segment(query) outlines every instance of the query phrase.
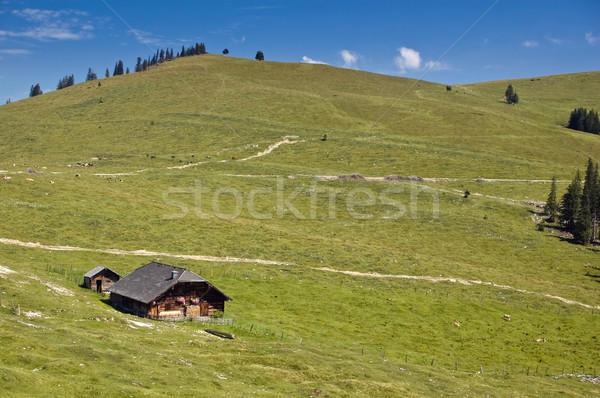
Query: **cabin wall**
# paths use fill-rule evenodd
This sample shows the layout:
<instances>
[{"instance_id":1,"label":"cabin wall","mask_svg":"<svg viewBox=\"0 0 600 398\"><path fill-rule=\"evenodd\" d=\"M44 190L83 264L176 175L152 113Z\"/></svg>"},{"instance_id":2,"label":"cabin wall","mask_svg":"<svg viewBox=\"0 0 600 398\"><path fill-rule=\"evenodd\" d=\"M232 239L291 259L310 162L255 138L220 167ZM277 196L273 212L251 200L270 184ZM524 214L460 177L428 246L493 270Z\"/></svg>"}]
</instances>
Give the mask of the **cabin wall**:
<instances>
[{"instance_id":1,"label":"cabin wall","mask_svg":"<svg viewBox=\"0 0 600 398\"><path fill-rule=\"evenodd\" d=\"M224 311L224 299L222 295L214 289L209 287L206 283L179 283L171 288L155 301L152 303L150 312L152 316L164 318L179 318L181 317L194 318L205 316L210 316L218 311ZM197 298L201 301L197 304L193 304L192 300ZM186 303L181 303L177 301L180 298L184 298Z\"/></svg>"},{"instance_id":2,"label":"cabin wall","mask_svg":"<svg viewBox=\"0 0 600 398\"><path fill-rule=\"evenodd\" d=\"M101 292L105 292L106 290L120 279L120 277L114 273L106 270L104 270L92 278L84 277L84 286L89 289L96 291L97 289L97 281L101 281Z\"/></svg>"},{"instance_id":3,"label":"cabin wall","mask_svg":"<svg viewBox=\"0 0 600 398\"><path fill-rule=\"evenodd\" d=\"M149 306L136 300L113 293L110 293L110 300L113 306L117 307L127 312L140 316L146 316L150 315L150 310Z\"/></svg>"}]
</instances>

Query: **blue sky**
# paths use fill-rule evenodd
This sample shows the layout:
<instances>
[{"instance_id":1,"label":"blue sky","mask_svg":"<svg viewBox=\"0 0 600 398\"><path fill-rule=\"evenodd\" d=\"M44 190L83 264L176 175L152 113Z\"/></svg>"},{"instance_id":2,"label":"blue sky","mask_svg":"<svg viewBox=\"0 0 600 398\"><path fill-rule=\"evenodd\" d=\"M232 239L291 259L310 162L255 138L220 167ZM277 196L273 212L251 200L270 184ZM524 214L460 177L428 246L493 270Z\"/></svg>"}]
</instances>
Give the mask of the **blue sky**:
<instances>
[{"instance_id":1,"label":"blue sky","mask_svg":"<svg viewBox=\"0 0 600 398\"><path fill-rule=\"evenodd\" d=\"M517 0L389 1L328 0L248 1L158 1L148 0L14 1L0 0L0 104L27 98L31 85L39 83L44 92L52 91L63 76L74 74L76 83L84 81L89 66L101 77L107 68L112 72L118 59L133 71L138 56L144 58L163 47L177 50L204 41L208 52L220 54L227 47L231 56L253 59L258 49L264 52L266 61L299 62L321 62L334 66L453 84L600 70L600 0L536 1Z\"/></svg>"}]
</instances>

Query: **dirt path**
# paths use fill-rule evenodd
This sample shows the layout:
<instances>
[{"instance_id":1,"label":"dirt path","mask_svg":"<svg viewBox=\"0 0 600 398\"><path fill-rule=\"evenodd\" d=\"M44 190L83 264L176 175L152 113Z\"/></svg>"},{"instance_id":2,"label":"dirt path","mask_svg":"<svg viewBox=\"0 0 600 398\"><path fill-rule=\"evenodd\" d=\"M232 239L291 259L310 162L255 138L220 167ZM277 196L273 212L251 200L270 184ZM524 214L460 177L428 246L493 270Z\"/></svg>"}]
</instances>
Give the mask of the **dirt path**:
<instances>
[{"instance_id":1,"label":"dirt path","mask_svg":"<svg viewBox=\"0 0 600 398\"><path fill-rule=\"evenodd\" d=\"M291 139L298 138L298 136L285 136L282 140L275 143L271 145L265 150L254 155L250 156L246 158L240 159L240 161L244 161L249 160L255 158L264 156L270 153L277 148L283 144L294 144L303 141L293 140L289 140Z\"/></svg>"},{"instance_id":2,"label":"dirt path","mask_svg":"<svg viewBox=\"0 0 600 398\"><path fill-rule=\"evenodd\" d=\"M269 265L287 265L286 263L268 260L240 258L232 257L220 257L201 255L173 254L171 253L157 252L142 250L129 251L117 249L99 249L85 248L70 246L44 245L40 243L24 242L12 239L0 238L0 243L8 245L13 245L31 248L38 248L53 251L81 251L111 254L138 256L165 257L178 258L190 260L214 262L249 263L255 263Z\"/></svg>"},{"instance_id":3,"label":"dirt path","mask_svg":"<svg viewBox=\"0 0 600 398\"><path fill-rule=\"evenodd\" d=\"M311 268L315 270L330 272L362 277L383 278L405 279L429 281L434 283L441 282L446 282L457 283L465 285L482 285L496 287L502 289L516 291L522 293L538 295L558 300L568 304L577 305L592 309L600 309L600 305L596 306L590 305L556 296L545 293L540 293L516 288L506 285L496 284L492 282L486 282L478 280L468 280L457 278L447 277L420 276L371 273L358 272L354 271L337 270L326 267L320 267L318 268Z\"/></svg>"},{"instance_id":4,"label":"dirt path","mask_svg":"<svg viewBox=\"0 0 600 398\"><path fill-rule=\"evenodd\" d=\"M95 249L70 246L44 245L39 243L25 242L12 239L0 238L0 243L8 245L14 245L23 247L44 249L54 251L82 251L120 255L165 257L178 258L189 260L215 262L242 263L254 263L268 265L295 265L292 263L286 263L277 261L229 257L220 257L200 255L177 254L142 250L128 251L117 249ZM459 283L465 285L481 285L516 291L521 293L538 295L558 300L567 304L576 305L592 309L600 309L600 305L595 306L553 295L546 293L541 293L515 288L511 286L476 280L468 280L459 278L388 274L382 274L371 272L362 272L343 270L337 270L326 267L308 267L311 269L319 271L337 273L354 276L376 278L386 278L420 280L434 283L441 282ZM0 265L0 277L16 272ZM52 289L57 290L56 286L50 286Z\"/></svg>"},{"instance_id":5,"label":"dirt path","mask_svg":"<svg viewBox=\"0 0 600 398\"><path fill-rule=\"evenodd\" d=\"M281 140L271 144L268 148L263 151L245 158L237 160L231 160L232 161L244 161L264 156L270 154L274 150L280 146L284 144L293 144L304 141L300 140L292 140L298 138L298 136L284 136ZM144 172L151 171L148 169L144 169L142 170L138 170L134 172L110 173L93 174L96 176L130 176L139 174ZM181 165L175 166L169 166L165 168L168 170L179 170L197 166L204 164L210 163L210 161L202 161L198 162ZM230 160L224 160L218 161L221 163L229 162Z\"/></svg>"}]
</instances>

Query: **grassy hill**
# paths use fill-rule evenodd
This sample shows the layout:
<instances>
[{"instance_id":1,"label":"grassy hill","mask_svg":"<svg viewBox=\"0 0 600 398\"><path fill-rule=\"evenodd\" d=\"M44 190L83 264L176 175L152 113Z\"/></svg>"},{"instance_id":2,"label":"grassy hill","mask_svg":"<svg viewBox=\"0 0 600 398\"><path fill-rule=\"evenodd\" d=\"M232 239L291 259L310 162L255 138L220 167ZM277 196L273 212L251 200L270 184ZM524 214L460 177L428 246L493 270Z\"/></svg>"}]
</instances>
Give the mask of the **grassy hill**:
<instances>
[{"instance_id":1,"label":"grassy hill","mask_svg":"<svg viewBox=\"0 0 600 398\"><path fill-rule=\"evenodd\" d=\"M0 311L0 390L15 396L52 394L116 396L209 395L311 396L550 395L590 396L598 386L563 373L595 374L600 358L598 338L600 293L596 249L572 245L555 230L537 231L538 203L546 200L552 176L558 177L560 192L588 158L600 159L599 137L563 128L574 107L600 108L600 72L453 86L450 92L442 85L320 65L262 62L208 55L178 59L148 71L89 82L0 107L0 174L12 178L0 181L0 290L3 296ZM208 337L196 323L172 324L145 320L115 312L101 295L77 287L77 279L100 263L124 274L154 259L188 268L208 279L234 299L225 309L236 325L222 328L236 334L233 342ZM511 107L501 99L509 82L517 90L521 102ZM383 179L389 175L423 177L417 181ZM199 255L218 257L212 261L193 259ZM228 257L256 260L251 262L227 261ZM366 178L337 178L354 173Z\"/></svg>"}]
</instances>

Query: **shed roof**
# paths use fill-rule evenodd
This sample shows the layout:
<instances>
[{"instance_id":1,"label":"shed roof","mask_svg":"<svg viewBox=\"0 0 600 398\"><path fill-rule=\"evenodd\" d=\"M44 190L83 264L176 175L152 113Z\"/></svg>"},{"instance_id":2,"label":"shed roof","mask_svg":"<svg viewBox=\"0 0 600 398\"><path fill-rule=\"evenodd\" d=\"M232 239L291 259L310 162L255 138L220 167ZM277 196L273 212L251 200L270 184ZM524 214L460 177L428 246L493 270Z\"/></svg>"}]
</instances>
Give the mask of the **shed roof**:
<instances>
[{"instance_id":1,"label":"shed roof","mask_svg":"<svg viewBox=\"0 0 600 398\"><path fill-rule=\"evenodd\" d=\"M226 300L231 300L228 296L213 286L206 280L193 272L186 269L156 262L152 262L135 270L117 282L107 289L110 292L142 302L147 304L154 300L177 283L188 283L192 282L202 283L206 283L223 295ZM174 271L177 272L176 278L172 277Z\"/></svg>"},{"instance_id":2,"label":"shed roof","mask_svg":"<svg viewBox=\"0 0 600 398\"><path fill-rule=\"evenodd\" d=\"M104 266L98 266L96 267L84 274L84 277L92 278L96 276L101 272L105 270L107 270L118 276L120 279L120 275L109 268Z\"/></svg>"}]
</instances>

